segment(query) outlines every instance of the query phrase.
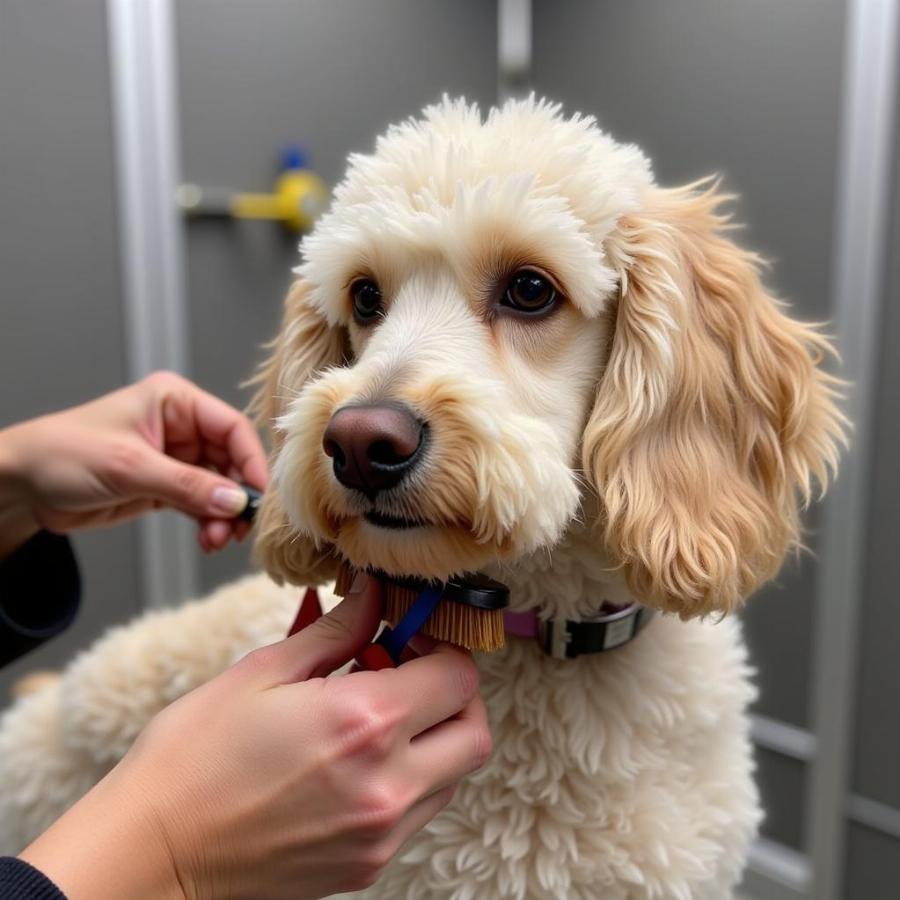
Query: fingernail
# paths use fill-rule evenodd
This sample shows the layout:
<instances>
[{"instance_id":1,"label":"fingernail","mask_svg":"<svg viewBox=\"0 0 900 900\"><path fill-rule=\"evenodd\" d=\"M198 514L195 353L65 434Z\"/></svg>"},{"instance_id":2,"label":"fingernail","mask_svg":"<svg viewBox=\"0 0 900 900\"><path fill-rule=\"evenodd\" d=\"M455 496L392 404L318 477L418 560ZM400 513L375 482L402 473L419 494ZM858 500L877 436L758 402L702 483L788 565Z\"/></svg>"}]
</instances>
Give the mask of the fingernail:
<instances>
[{"instance_id":1,"label":"fingernail","mask_svg":"<svg viewBox=\"0 0 900 900\"><path fill-rule=\"evenodd\" d=\"M238 488L220 486L215 488L212 494L210 507L211 511L226 517L232 517L241 513L247 504L248 500L247 494Z\"/></svg>"},{"instance_id":2,"label":"fingernail","mask_svg":"<svg viewBox=\"0 0 900 900\"><path fill-rule=\"evenodd\" d=\"M363 593L368 582L368 574L364 571L359 571L355 576L347 593L348 597L353 596L357 596Z\"/></svg>"}]
</instances>

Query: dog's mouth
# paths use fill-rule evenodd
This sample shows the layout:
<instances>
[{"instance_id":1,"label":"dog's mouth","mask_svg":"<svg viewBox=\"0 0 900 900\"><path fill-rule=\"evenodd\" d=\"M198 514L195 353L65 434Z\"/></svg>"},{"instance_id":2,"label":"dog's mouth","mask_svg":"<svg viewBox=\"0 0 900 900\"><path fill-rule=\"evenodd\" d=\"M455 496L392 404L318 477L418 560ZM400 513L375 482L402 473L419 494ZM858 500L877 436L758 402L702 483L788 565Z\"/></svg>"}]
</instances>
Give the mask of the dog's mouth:
<instances>
[{"instance_id":1,"label":"dog's mouth","mask_svg":"<svg viewBox=\"0 0 900 900\"><path fill-rule=\"evenodd\" d=\"M414 519L391 515L373 510L364 514L364 519L371 524L381 528L392 530L406 530L419 527L423 527L431 523L418 519Z\"/></svg>"},{"instance_id":2,"label":"dog's mouth","mask_svg":"<svg viewBox=\"0 0 900 900\"><path fill-rule=\"evenodd\" d=\"M476 571L498 558L507 556L509 548L506 542L479 540L472 526L462 518L445 518L428 508L427 500L420 505L411 498L386 498L376 507L348 510L329 523L331 540L338 554L358 568L378 569L395 576L415 576L427 579L445 580L454 573Z\"/></svg>"}]
</instances>

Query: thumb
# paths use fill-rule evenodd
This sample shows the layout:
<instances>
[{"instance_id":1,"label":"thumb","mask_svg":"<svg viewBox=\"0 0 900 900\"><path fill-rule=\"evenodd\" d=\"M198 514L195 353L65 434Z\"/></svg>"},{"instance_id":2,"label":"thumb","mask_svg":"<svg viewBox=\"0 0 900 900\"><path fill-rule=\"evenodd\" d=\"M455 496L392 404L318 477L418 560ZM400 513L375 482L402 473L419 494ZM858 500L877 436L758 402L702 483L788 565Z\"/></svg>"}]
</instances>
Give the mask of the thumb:
<instances>
[{"instance_id":1,"label":"thumb","mask_svg":"<svg viewBox=\"0 0 900 900\"><path fill-rule=\"evenodd\" d=\"M331 611L303 630L279 643L266 648L271 655L267 660L268 677L275 683L286 684L326 676L355 657L374 636L380 623L382 610L380 586L378 580L359 572L344 600Z\"/></svg>"},{"instance_id":2,"label":"thumb","mask_svg":"<svg viewBox=\"0 0 900 900\"><path fill-rule=\"evenodd\" d=\"M141 495L166 504L196 518L232 518L240 514L247 505L248 495L234 482L200 467L178 461L162 453L152 451L136 468L134 474L135 488Z\"/></svg>"}]
</instances>

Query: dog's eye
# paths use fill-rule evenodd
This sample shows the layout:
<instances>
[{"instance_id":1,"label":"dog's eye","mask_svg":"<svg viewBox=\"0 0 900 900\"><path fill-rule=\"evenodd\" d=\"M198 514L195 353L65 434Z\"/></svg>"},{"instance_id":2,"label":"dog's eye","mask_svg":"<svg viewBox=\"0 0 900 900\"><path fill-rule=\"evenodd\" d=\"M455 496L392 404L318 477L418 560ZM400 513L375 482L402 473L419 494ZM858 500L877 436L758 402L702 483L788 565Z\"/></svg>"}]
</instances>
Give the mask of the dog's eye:
<instances>
[{"instance_id":1,"label":"dog's eye","mask_svg":"<svg viewBox=\"0 0 900 900\"><path fill-rule=\"evenodd\" d=\"M369 279L362 279L355 282L350 289L353 303L353 314L359 324L369 324L378 317L382 310L382 298L380 289L375 281Z\"/></svg>"},{"instance_id":2,"label":"dog's eye","mask_svg":"<svg viewBox=\"0 0 900 900\"><path fill-rule=\"evenodd\" d=\"M544 276L533 270L524 269L517 272L513 275L507 287L502 300L503 305L520 312L534 314L550 311L557 299L557 292L552 283Z\"/></svg>"}]
</instances>

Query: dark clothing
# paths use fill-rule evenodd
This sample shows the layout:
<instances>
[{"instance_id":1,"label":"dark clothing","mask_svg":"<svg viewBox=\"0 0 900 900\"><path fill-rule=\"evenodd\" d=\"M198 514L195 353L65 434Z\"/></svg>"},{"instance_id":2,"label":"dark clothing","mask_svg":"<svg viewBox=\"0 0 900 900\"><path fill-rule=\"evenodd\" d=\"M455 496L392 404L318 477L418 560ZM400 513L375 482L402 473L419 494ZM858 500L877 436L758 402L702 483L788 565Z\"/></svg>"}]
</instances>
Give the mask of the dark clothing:
<instances>
[{"instance_id":1,"label":"dark clothing","mask_svg":"<svg viewBox=\"0 0 900 900\"><path fill-rule=\"evenodd\" d=\"M0 666L6 665L64 630L74 619L80 600L80 578L74 554L67 538L41 531L0 564ZM64 894L44 875L29 864L14 857L0 857L0 900L66 900Z\"/></svg>"},{"instance_id":2,"label":"dark clothing","mask_svg":"<svg viewBox=\"0 0 900 900\"><path fill-rule=\"evenodd\" d=\"M47 877L27 863L15 857L0 857L0 900L66 900L65 896Z\"/></svg>"},{"instance_id":3,"label":"dark clothing","mask_svg":"<svg viewBox=\"0 0 900 900\"><path fill-rule=\"evenodd\" d=\"M76 560L68 538L41 531L0 564L0 667L18 658L64 630L74 619L80 601L80 579ZM29 864L14 857L0 857L0 900L66 900L64 894L44 875Z\"/></svg>"},{"instance_id":4,"label":"dark clothing","mask_svg":"<svg viewBox=\"0 0 900 900\"><path fill-rule=\"evenodd\" d=\"M0 668L60 633L72 623L78 608L80 596L80 579L76 560L69 541L66 537L41 531L0 564Z\"/></svg>"}]
</instances>

